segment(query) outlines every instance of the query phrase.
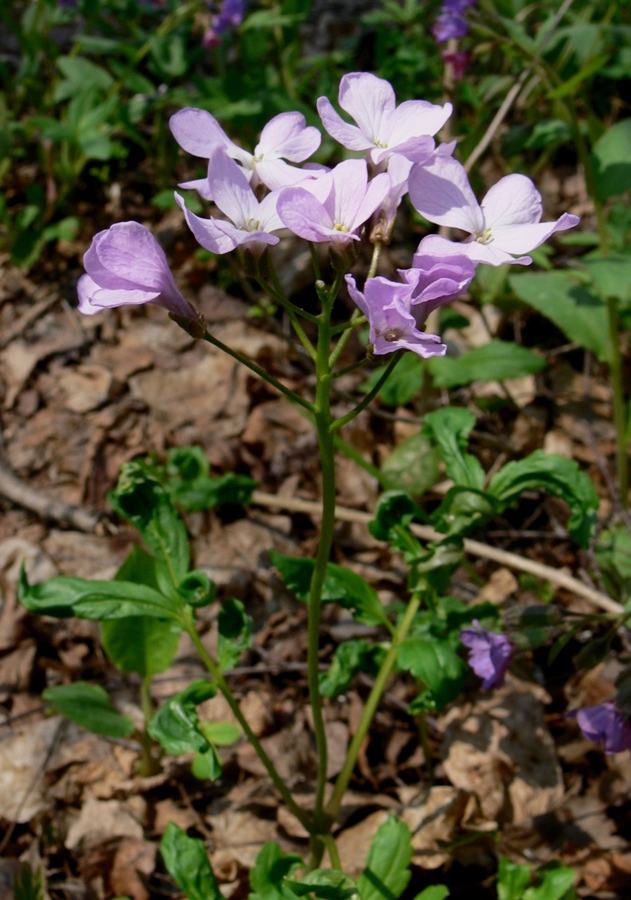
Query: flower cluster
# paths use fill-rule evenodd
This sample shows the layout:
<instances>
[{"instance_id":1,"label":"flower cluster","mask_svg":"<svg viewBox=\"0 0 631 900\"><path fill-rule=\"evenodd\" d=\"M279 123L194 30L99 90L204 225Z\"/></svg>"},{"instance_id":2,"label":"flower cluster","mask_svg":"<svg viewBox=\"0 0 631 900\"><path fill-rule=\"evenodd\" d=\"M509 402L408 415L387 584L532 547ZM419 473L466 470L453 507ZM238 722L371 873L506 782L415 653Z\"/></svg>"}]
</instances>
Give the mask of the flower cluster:
<instances>
[{"instance_id":1,"label":"flower cluster","mask_svg":"<svg viewBox=\"0 0 631 900\"><path fill-rule=\"evenodd\" d=\"M256 258L281 239L279 233L286 229L309 242L326 243L341 257L359 239L372 218L371 240L389 242L398 206L407 192L415 208L430 222L462 230L469 236L459 243L432 234L421 241L410 269L399 270L401 281L371 276L360 290L353 275L346 274L347 289L369 324L371 353L384 354L407 348L422 357L444 355L446 347L439 337L423 331L430 312L465 292L479 264L531 263L527 254L554 233L576 225L578 217L565 213L556 222L542 223L542 199L529 178L518 174L502 178L478 205L463 166L452 157L454 145L436 145L434 138L451 114L451 107L414 99L397 105L391 84L369 73L352 73L341 78L338 105L351 121L342 117L324 96L316 104L325 130L347 150L364 154L364 158L344 160L332 169L306 162L321 144L321 133L298 112L279 113L266 125L252 153L233 142L209 111L187 108L173 115L169 127L183 150L207 161L207 177L180 185L195 190L218 211L206 219L191 212L180 194L175 197L198 244L217 255L244 248ZM91 313L102 307L147 302L159 303L181 317L194 314L175 286L163 253L148 231L136 223L122 223L98 235L85 258L87 274L80 284L81 311Z\"/></svg>"}]
</instances>

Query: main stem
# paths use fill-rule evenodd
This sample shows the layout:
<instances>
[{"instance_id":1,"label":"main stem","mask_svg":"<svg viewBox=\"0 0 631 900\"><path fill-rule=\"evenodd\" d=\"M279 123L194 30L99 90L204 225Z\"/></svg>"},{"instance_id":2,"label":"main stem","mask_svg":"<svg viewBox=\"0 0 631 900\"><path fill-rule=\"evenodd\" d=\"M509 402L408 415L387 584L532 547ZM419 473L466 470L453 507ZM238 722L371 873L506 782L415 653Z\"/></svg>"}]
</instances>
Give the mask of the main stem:
<instances>
[{"instance_id":1,"label":"main stem","mask_svg":"<svg viewBox=\"0 0 631 900\"><path fill-rule=\"evenodd\" d=\"M316 364L317 381L314 418L318 437L322 476L322 518L320 539L311 581L308 605L308 682L318 760L318 767L314 811L314 833L327 834L329 830L329 820L324 814L324 795L327 778L328 753L319 680L319 651L322 592L334 534L336 482L335 477L334 443L330 428L331 423L330 396L331 373L329 365L329 354L331 338L330 316L333 301L332 294L323 299L323 306L319 324Z\"/></svg>"}]
</instances>

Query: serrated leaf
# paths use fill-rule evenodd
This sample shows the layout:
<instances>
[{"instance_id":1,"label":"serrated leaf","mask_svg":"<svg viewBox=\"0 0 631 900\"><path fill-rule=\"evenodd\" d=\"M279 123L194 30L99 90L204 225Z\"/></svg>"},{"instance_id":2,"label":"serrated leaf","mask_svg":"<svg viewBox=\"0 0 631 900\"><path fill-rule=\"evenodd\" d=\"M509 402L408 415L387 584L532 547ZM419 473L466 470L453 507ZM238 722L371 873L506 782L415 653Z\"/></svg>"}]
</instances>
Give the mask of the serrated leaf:
<instances>
[{"instance_id":1,"label":"serrated leaf","mask_svg":"<svg viewBox=\"0 0 631 900\"><path fill-rule=\"evenodd\" d=\"M436 638L428 639L417 637L409 637L400 645L397 657L397 666L400 670L407 671L423 681L429 690L436 710L441 711L449 703L456 699L463 687L467 669L466 665L448 640Z\"/></svg>"},{"instance_id":2,"label":"serrated leaf","mask_svg":"<svg viewBox=\"0 0 631 900\"><path fill-rule=\"evenodd\" d=\"M424 431L439 448L446 468L447 474L458 486L481 490L484 482L484 473L479 460L466 452L469 435L476 422L475 416L468 408L446 407L427 414L424 418Z\"/></svg>"},{"instance_id":3,"label":"serrated leaf","mask_svg":"<svg viewBox=\"0 0 631 900\"><path fill-rule=\"evenodd\" d=\"M378 830L369 850L365 869L358 881L358 893L362 900L396 900L404 891L411 877L409 867L412 857L411 835L408 826L391 815Z\"/></svg>"},{"instance_id":4,"label":"serrated leaf","mask_svg":"<svg viewBox=\"0 0 631 900\"><path fill-rule=\"evenodd\" d=\"M488 486L487 490L507 506L526 490L541 489L564 500L569 506L572 514L568 522L568 530L573 539L583 547L587 546L597 524L597 512L599 505L599 499L593 484L587 475L581 471L575 461L539 450L524 459L508 463L493 478Z\"/></svg>"},{"instance_id":5,"label":"serrated leaf","mask_svg":"<svg viewBox=\"0 0 631 900\"><path fill-rule=\"evenodd\" d=\"M352 610L355 620L368 625L387 625L389 621L376 591L357 573L330 562L327 566L322 592L322 602L338 602L343 608ZM315 564L314 560L297 557L289 557L274 551L269 551L270 558L280 573L286 586L303 602L308 601L312 576Z\"/></svg>"},{"instance_id":6,"label":"serrated leaf","mask_svg":"<svg viewBox=\"0 0 631 900\"><path fill-rule=\"evenodd\" d=\"M217 689L213 683L197 678L186 689L168 700L158 711L149 724L147 729L150 735L158 741L168 754L175 755L192 752L205 753L211 746L199 726L197 706L216 695Z\"/></svg>"},{"instance_id":7,"label":"serrated leaf","mask_svg":"<svg viewBox=\"0 0 631 900\"><path fill-rule=\"evenodd\" d=\"M97 685L79 681L71 684L46 688L42 694L42 698L68 719L94 733L115 738L125 738L134 731L134 726L130 718L120 713L114 708L106 691Z\"/></svg>"},{"instance_id":8,"label":"serrated leaf","mask_svg":"<svg viewBox=\"0 0 631 900\"><path fill-rule=\"evenodd\" d=\"M601 362L609 362L611 358L611 346L606 306L600 298L575 281L569 273L554 271L546 273L531 273L512 275L509 279L511 288L520 299L534 308L560 328L568 339L593 352Z\"/></svg>"},{"instance_id":9,"label":"serrated leaf","mask_svg":"<svg viewBox=\"0 0 631 900\"><path fill-rule=\"evenodd\" d=\"M188 572L190 553L186 530L165 489L149 471L148 467L137 461L131 461L122 466L116 487L109 495L110 502L115 511L137 528L150 551L157 559L156 577L162 590L175 589Z\"/></svg>"},{"instance_id":10,"label":"serrated leaf","mask_svg":"<svg viewBox=\"0 0 631 900\"><path fill-rule=\"evenodd\" d=\"M130 582L103 582L63 576L53 578L46 582L36 585L29 585L25 572L22 568L18 588L19 601L31 612L62 618L74 616L97 621L125 618L132 616L146 616L181 621L182 604L179 599L167 596L147 586Z\"/></svg>"},{"instance_id":11,"label":"serrated leaf","mask_svg":"<svg viewBox=\"0 0 631 900\"><path fill-rule=\"evenodd\" d=\"M251 618L245 611L245 607L241 601L234 599L228 599L223 602L218 619L218 664L222 671L232 668L236 665L242 653L250 646L253 623Z\"/></svg>"},{"instance_id":12,"label":"serrated leaf","mask_svg":"<svg viewBox=\"0 0 631 900\"><path fill-rule=\"evenodd\" d=\"M514 343L497 340L493 340L483 346L474 348L457 357L433 357L428 362L428 367L438 387L453 387L467 385L475 381L501 381L522 377L540 372L547 365L546 360L524 347Z\"/></svg>"},{"instance_id":13,"label":"serrated leaf","mask_svg":"<svg viewBox=\"0 0 631 900\"><path fill-rule=\"evenodd\" d=\"M337 647L329 668L326 672L320 673L320 688L321 694L329 699L333 699L346 691L352 680L360 671L369 675L376 674L387 649L379 645L371 644L365 639L361 638L347 641Z\"/></svg>"},{"instance_id":14,"label":"serrated leaf","mask_svg":"<svg viewBox=\"0 0 631 900\"><path fill-rule=\"evenodd\" d=\"M160 843L160 849L166 868L177 884L189 900L224 900L213 872L203 841L190 837L181 829L173 823L168 823Z\"/></svg>"}]
</instances>

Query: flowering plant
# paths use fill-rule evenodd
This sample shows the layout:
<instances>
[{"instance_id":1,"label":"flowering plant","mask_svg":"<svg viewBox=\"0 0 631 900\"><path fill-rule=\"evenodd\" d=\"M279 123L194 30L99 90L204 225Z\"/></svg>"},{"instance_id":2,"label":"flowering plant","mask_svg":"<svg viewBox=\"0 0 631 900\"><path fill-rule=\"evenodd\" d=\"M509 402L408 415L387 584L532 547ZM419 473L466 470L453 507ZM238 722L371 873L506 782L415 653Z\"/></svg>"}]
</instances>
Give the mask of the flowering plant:
<instances>
[{"instance_id":1,"label":"flowering plant","mask_svg":"<svg viewBox=\"0 0 631 900\"><path fill-rule=\"evenodd\" d=\"M397 105L391 85L373 75L357 72L342 78L338 104L356 123L347 123L324 96L316 104L326 131L346 149L364 156L344 159L330 170L305 162L320 144L320 133L298 113L282 113L268 122L252 154L232 141L209 112L190 108L174 114L170 129L182 148L207 162L207 177L183 184L214 205L211 216L199 216L175 193L186 223L199 245L214 254L236 253L244 270L286 315L295 339L313 363L315 386L312 396L302 396L235 349L222 344L178 288L157 240L138 222L119 223L96 235L84 259L86 273L79 283L79 311L91 315L114 306L160 304L187 333L226 351L303 411L317 431L322 477L321 536L314 561L273 555L274 564L285 581L308 606L308 697L318 757L318 771L310 809L299 804L245 718L224 673L248 646L252 623L242 602L226 599L219 614L218 653L211 654L199 637L194 611L216 597L206 573L191 569L186 533L176 508L171 469L136 461L125 466L111 500L116 511L136 526L150 552L151 580L144 580L135 557L112 584L60 578L33 587L23 574L20 595L27 608L53 615L75 614L111 624L141 614L189 635L210 678L195 682L148 717L142 739L147 771L156 763L151 738L167 753L191 752L211 778L221 769L216 749L200 725L197 706L220 690L285 803L309 835L311 855L306 876L298 882L293 875L301 862L285 858L280 864L269 847L260 863L268 878L276 871L275 891L290 899L308 894L340 900L356 894L392 899L403 892L410 873L392 870L391 853L400 848L409 863L411 847L408 827L392 818L377 833L364 875L356 885L342 872L333 831L365 738L391 675L396 668L419 680L416 714L445 708L465 686L462 646L470 649L469 663L486 688L503 683L514 647L505 636L482 628L475 609L451 606L444 590L462 556L465 534L505 509L527 488L540 485L570 503L569 534L584 547L592 536L598 502L592 485L571 461L539 453L487 475L465 448L475 419L467 410L441 408L425 416L424 436L441 454L452 486L433 516L434 532L422 543L411 528L420 508L401 491L387 491L380 499L370 531L400 552L410 567L408 603L385 606L376 592L356 575L330 563L335 523L336 477L334 446L340 430L362 412L379 392L407 349L423 360L446 355L448 345L430 328L431 315L465 293L480 265L531 264L528 253L556 232L575 226L579 218L566 212L557 221L542 223L542 201L531 180L517 173L500 179L479 205L452 145L435 144L452 108L417 100ZM332 786L328 784L325 703L342 693L354 675L369 668L375 679L343 764ZM431 222L470 234L460 243L435 234L424 237L398 281L378 273L382 247L390 240L397 208L407 193L415 209ZM322 679L318 653L323 598L331 596L331 581L338 587L335 595L360 622L380 629L384 639L340 654ZM288 236L308 242L314 273L315 312L293 302L277 273L277 261ZM362 400L343 413L333 414L332 388L338 377L367 365L380 354L391 358ZM578 722L619 750L628 745L628 730L609 707L598 715L584 711ZM181 885L188 884L184 860L195 853L189 838L173 826L165 833L162 855ZM365 355L348 366L342 361L354 335L367 324L369 335ZM207 861L200 862L210 897L219 893ZM356 308L349 317L341 310L344 287ZM359 249L371 245L371 260L366 268ZM485 615L497 627L497 615L484 608ZM332 869L321 869L326 852Z\"/></svg>"}]
</instances>

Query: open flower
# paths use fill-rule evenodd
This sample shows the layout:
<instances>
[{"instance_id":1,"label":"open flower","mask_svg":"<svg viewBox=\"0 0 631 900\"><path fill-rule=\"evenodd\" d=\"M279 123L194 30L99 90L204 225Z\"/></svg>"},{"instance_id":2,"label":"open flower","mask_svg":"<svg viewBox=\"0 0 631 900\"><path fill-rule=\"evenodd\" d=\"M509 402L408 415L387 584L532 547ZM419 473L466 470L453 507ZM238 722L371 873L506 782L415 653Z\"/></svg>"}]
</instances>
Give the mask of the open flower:
<instances>
[{"instance_id":1,"label":"open flower","mask_svg":"<svg viewBox=\"0 0 631 900\"><path fill-rule=\"evenodd\" d=\"M390 188L390 177L383 172L369 182L366 161L354 159L341 162L329 173L322 175L307 187L291 187L281 190L278 201L278 214L285 226L297 235L309 241L320 242L329 241L338 246L346 245L352 240L360 240L356 232L384 200Z\"/></svg>"},{"instance_id":2,"label":"open flower","mask_svg":"<svg viewBox=\"0 0 631 900\"><path fill-rule=\"evenodd\" d=\"M418 162L427 158L434 150L433 136L440 130L452 112L452 105L448 103L441 107L422 100L406 101L397 107L394 90L387 81L369 73L349 73L341 79L339 91L339 105L356 121L356 125L346 123L335 110L328 98L322 97L317 100L317 108L325 128L331 136L348 149L356 151L368 150L372 162L376 164L394 152L398 153Z\"/></svg>"},{"instance_id":3,"label":"open flower","mask_svg":"<svg viewBox=\"0 0 631 900\"><path fill-rule=\"evenodd\" d=\"M607 701L594 706L572 711L566 714L570 717L575 717L580 728L585 738L596 743L603 742L605 754L610 755L631 749L631 722L618 711L613 701Z\"/></svg>"},{"instance_id":4,"label":"open flower","mask_svg":"<svg viewBox=\"0 0 631 900\"><path fill-rule=\"evenodd\" d=\"M222 146L228 156L240 163L247 178L254 188L260 181L271 190L293 184L305 178L305 171L284 161L303 162L320 146L321 134L315 126L306 126L305 116L297 112L288 112L277 115L266 124L253 153L248 152L231 141L214 117L207 111L194 108L184 108L170 118L170 128L178 144L186 151L201 158L209 159L217 145ZM214 196L208 194L206 179L184 183L180 186L198 190L205 199L214 200Z\"/></svg>"},{"instance_id":5,"label":"open flower","mask_svg":"<svg viewBox=\"0 0 631 900\"><path fill-rule=\"evenodd\" d=\"M188 225L200 245L212 253L223 254L245 244L256 254L260 254L266 245L277 244L280 239L271 233L282 228L283 224L276 211L278 193L268 194L262 201L258 201L242 169L227 155L222 147L215 147L209 162L209 187L215 203L231 221L212 218L204 219L192 213L186 206L182 197L176 193L176 199L183 211Z\"/></svg>"},{"instance_id":6,"label":"open flower","mask_svg":"<svg viewBox=\"0 0 631 900\"><path fill-rule=\"evenodd\" d=\"M490 189L480 205L473 194L464 167L450 156L435 155L427 165L416 165L408 177L409 196L413 205L425 218L438 225L460 229L470 234L469 238L457 245L457 252L467 256L476 263L485 263L496 266L505 263L531 264L532 260L527 256L519 256L515 259L512 255L527 253L539 246L552 234L575 226L581 220L576 216L565 212L556 222L540 223L542 212L541 196L530 179L520 174L507 175ZM438 240L446 243L446 239L430 236L433 240L427 246L430 253L438 252Z\"/></svg>"},{"instance_id":7,"label":"open flower","mask_svg":"<svg viewBox=\"0 0 631 900\"><path fill-rule=\"evenodd\" d=\"M198 319L195 310L184 298L176 286L164 252L150 231L134 221L115 224L96 235L84 257L86 273L78 281L79 311L91 315L105 308L154 302L180 317Z\"/></svg>"},{"instance_id":8,"label":"open flower","mask_svg":"<svg viewBox=\"0 0 631 900\"><path fill-rule=\"evenodd\" d=\"M471 628L463 629L460 634L460 640L469 650L468 663L478 677L483 678L482 689L487 690L494 686L501 687L511 660L513 649L511 642L503 635L487 631L482 628L478 620L474 620Z\"/></svg>"}]
</instances>

